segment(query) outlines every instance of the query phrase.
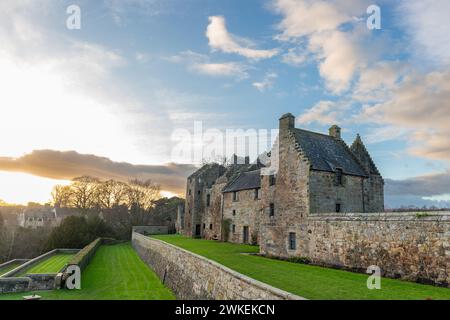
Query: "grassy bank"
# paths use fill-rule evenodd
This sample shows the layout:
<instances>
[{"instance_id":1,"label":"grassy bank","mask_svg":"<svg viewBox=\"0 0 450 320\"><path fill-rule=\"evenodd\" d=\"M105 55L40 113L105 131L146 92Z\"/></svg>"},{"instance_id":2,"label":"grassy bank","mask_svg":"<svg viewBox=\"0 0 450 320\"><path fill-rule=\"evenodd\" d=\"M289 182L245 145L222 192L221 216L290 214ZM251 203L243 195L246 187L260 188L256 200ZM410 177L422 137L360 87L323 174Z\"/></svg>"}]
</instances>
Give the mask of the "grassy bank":
<instances>
[{"instance_id":1,"label":"grassy bank","mask_svg":"<svg viewBox=\"0 0 450 320\"><path fill-rule=\"evenodd\" d=\"M174 299L174 296L169 289L163 286L156 274L139 258L129 243L109 246L104 245L99 248L91 262L82 274L82 290L59 290L40 292L36 292L46 300L143 300ZM12 294L0 295L0 300L21 299L25 295L31 293L22 293L20 294Z\"/></svg>"},{"instance_id":2,"label":"grassy bank","mask_svg":"<svg viewBox=\"0 0 450 320\"><path fill-rule=\"evenodd\" d=\"M270 259L253 255L246 255L242 253L255 253L259 251L258 247L253 246L194 239L176 235L155 236L155 237L220 263L236 271L273 286L309 299L445 299L450 299L450 289L385 278L381 279L381 290L369 290L366 285L367 275L339 270Z\"/></svg>"}]
</instances>

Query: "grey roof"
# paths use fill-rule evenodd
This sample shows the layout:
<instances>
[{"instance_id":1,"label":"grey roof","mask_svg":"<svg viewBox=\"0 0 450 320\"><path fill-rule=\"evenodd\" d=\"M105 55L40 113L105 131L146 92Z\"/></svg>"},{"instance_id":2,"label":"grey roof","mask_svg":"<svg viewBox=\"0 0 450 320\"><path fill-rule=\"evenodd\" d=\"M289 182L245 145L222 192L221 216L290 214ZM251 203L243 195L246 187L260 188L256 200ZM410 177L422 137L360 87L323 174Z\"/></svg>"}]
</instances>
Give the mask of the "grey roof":
<instances>
[{"instance_id":1,"label":"grey roof","mask_svg":"<svg viewBox=\"0 0 450 320\"><path fill-rule=\"evenodd\" d=\"M223 193L252 189L256 189L261 187L261 183L260 170L255 170L253 171L243 172L239 174L236 178L226 185L222 191Z\"/></svg>"},{"instance_id":2,"label":"grey roof","mask_svg":"<svg viewBox=\"0 0 450 320\"><path fill-rule=\"evenodd\" d=\"M299 129L292 129L297 143L298 143L312 165L312 169L316 170L334 172L339 168L346 174L360 176L367 176L365 171L356 159L344 142L331 136Z\"/></svg>"}]
</instances>

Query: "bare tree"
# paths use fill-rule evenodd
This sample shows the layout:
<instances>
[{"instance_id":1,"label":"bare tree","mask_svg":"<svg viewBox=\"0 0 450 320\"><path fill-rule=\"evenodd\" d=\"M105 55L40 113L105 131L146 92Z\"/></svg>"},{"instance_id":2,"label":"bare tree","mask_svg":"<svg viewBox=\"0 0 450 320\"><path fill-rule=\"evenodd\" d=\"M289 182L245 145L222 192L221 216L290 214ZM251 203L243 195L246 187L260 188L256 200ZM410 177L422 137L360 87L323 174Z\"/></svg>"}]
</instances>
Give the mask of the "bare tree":
<instances>
[{"instance_id":1,"label":"bare tree","mask_svg":"<svg viewBox=\"0 0 450 320\"><path fill-rule=\"evenodd\" d=\"M90 209L94 208L96 205L95 198L98 185L100 181L96 178L85 176L83 177L76 178L72 181L71 187L73 195L73 206L85 212L86 212Z\"/></svg>"}]
</instances>

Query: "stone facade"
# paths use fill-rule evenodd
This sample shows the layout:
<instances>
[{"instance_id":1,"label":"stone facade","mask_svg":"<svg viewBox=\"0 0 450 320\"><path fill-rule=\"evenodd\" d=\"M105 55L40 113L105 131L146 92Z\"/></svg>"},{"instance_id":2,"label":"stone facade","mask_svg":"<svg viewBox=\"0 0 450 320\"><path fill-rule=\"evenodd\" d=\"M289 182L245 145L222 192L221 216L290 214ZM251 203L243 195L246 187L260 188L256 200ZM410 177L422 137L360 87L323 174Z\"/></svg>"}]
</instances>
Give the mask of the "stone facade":
<instances>
[{"instance_id":1,"label":"stone facade","mask_svg":"<svg viewBox=\"0 0 450 320\"><path fill-rule=\"evenodd\" d=\"M276 146L271 153L271 162L276 164L276 169L267 175L270 168L246 168L227 179L220 177L206 193L214 194L213 208L196 210L198 221L203 221L207 227L212 223L211 232L205 231L199 235L214 240L220 232L222 241L259 243L263 254L280 257L304 257L317 264L362 271L371 265L378 265L385 276L444 285L448 285L450 260L449 239L449 214L430 214L404 215L384 213L384 180L358 134L350 147L342 140L339 126L332 126L327 135L295 128L295 118L289 113L279 119L279 136ZM251 172L260 169L264 174L259 177L258 185ZM229 228L228 237L224 237L224 230L219 231L220 225ZM260 199L255 200L255 191L259 187Z\"/></svg>"},{"instance_id":2,"label":"stone facade","mask_svg":"<svg viewBox=\"0 0 450 320\"><path fill-rule=\"evenodd\" d=\"M143 261L151 267L159 277L163 283L173 291L178 299L189 300L286 300L295 300L303 298L270 286L229 269L215 262L185 250L159 240L150 238L134 232L132 238L132 244L134 248Z\"/></svg>"},{"instance_id":3,"label":"stone facade","mask_svg":"<svg viewBox=\"0 0 450 320\"><path fill-rule=\"evenodd\" d=\"M276 226L264 225L262 232L261 253L269 256L286 257L298 256L308 258L314 264L329 266L364 272L370 265L376 265L380 267L383 276L413 281L437 284L443 286L450 286L450 213L430 213L424 214L375 213L360 214L311 214L299 223L288 226ZM296 246L292 249L288 240L290 233L295 235Z\"/></svg>"}]
</instances>

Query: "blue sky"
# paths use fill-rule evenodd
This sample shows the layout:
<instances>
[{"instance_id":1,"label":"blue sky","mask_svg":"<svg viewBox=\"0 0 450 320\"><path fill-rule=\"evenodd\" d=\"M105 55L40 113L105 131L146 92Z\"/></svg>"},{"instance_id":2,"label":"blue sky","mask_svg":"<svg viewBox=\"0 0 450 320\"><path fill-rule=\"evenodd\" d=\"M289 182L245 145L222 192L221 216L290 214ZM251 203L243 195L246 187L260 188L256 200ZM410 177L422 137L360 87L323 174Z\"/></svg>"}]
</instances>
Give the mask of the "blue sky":
<instances>
[{"instance_id":1,"label":"blue sky","mask_svg":"<svg viewBox=\"0 0 450 320\"><path fill-rule=\"evenodd\" d=\"M34 176L29 182L42 192L36 198L45 196L51 183L69 180L72 173L43 168L31 161L35 150L74 151L79 155L93 155L119 162L148 165L146 173L156 180L164 175L151 167L169 163L175 143L171 137L174 131L181 128L193 130L194 121L202 121L204 128L275 129L280 115L291 111L297 118L296 126L325 133L335 122L342 127L344 140L350 144L359 132L387 183L387 204L393 206L412 204L440 204L423 198L450 200L449 146L450 94L450 26L445 13L450 11L449 1L373 1L357 0L343 1L276 0L216 1L189 0L17 1L10 0L1 3L0 32L4 44L0 50L0 63L5 71L0 81L8 94L1 101L4 124L0 133L17 132L13 138L0 142L1 156L6 164L0 168L4 178L12 179L11 172L19 171ZM77 4L81 10L81 30L66 29L67 6ZM381 9L381 30L369 30L366 25L368 6L376 3ZM13 201L24 201L7 188L2 188L0 198ZM100 175L109 176L104 167ZM35 178L47 179L44 185Z\"/></svg>"}]
</instances>

